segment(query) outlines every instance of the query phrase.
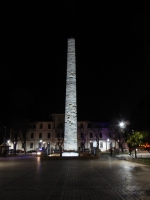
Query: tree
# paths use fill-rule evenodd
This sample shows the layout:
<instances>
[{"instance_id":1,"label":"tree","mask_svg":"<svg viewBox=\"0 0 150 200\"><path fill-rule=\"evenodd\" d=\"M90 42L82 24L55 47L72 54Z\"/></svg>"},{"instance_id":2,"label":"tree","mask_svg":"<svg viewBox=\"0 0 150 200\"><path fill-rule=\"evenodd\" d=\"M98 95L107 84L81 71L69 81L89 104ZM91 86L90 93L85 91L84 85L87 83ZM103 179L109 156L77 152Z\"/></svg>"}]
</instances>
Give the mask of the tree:
<instances>
[{"instance_id":1,"label":"tree","mask_svg":"<svg viewBox=\"0 0 150 200\"><path fill-rule=\"evenodd\" d=\"M20 137L20 132L19 127L18 120L15 119L15 121L14 119L11 125L10 134L10 139L14 146L14 152L16 155L16 148L17 144L20 139L19 135Z\"/></svg>"},{"instance_id":2,"label":"tree","mask_svg":"<svg viewBox=\"0 0 150 200\"><path fill-rule=\"evenodd\" d=\"M11 124L10 135L10 139L12 142L14 146L14 151L16 154L16 147L19 140L22 142L22 145L24 149L25 154L26 152L26 141L27 137L26 139L27 130L29 127L29 121L24 119L14 119Z\"/></svg>"},{"instance_id":3,"label":"tree","mask_svg":"<svg viewBox=\"0 0 150 200\"><path fill-rule=\"evenodd\" d=\"M131 134L129 136L127 140L127 142L129 145L129 147L134 149L135 151L135 158L137 158L136 150L138 146L139 148L139 145L141 145L145 143L148 138L149 134L148 132L142 132L136 131Z\"/></svg>"},{"instance_id":4,"label":"tree","mask_svg":"<svg viewBox=\"0 0 150 200\"><path fill-rule=\"evenodd\" d=\"M95 128L94 132L96 140L97 146L97 151L99 148L99 143L101 136L102 138L101 133L99 128Z\"/></svg>"},{"instance_id":5,"label":"tree","mask_svg":"<svg viewBox=\"0 0 150 200\"><path fill-rule=\"evenodd\" d=\"M90 128L92 131L94 133L97 145L96 150L96 155L98 155L99 146L99 142L102 137L101 129L101 125L98 123L92 123L94 124L90 124Z\"/></svg>"},{"instance_id":6,"label":"tree","mask_svg":"<svg viewBox=\"0 0 150 200\"><path fill-rule=\"evenodd\" d=\"M119 147L123 153L124 145L125 141L126 143L127 138L127 134L128 130L127 125L128 127L129 123L128 121L124 121L123 124L123 126L120 126L120 124L111 124L109 127L109 133L111 134L111 138L113 139L118 143Z\"/></svg>"},{"instance_id":7,"label":"tree","mask_svg":"<svg viewBox=\"0 0 150 200\"><path fill-rule=\"evenodd\" d=\"M24 147L24 151L26 154L26 142L27 136L26 138L27 132L28 127L29 129L29 121L26 119L22 120L20 122L20 135L19 136L22 143L23 149Z\"/></svg>"},{"instance_id":8,"label":"tree","mask_svg":"<svg viewBox=\"0 0 150 200\"><path fill-rule=\"evenodd\" d=\"M85 150L85 146L87 131L87 122L85 125L86 127L83 126L83 124L80 124L79 129L82 142L81 141L81 146L83 153Z\"/></svg>"},{"instance_id":9,"label":"tree","mask_svg":"<svg viewBox=\"0 0 150 200\"><path fill-rule=\"evenodd\" d=\"M62 156L62 148L64 140L64 128L63 123L58 123L58 125L56 127L56 133L55 131L57 140L56 144L56 148L58 145L60 152L60 156Z\"/></svg>"}]
</instances>

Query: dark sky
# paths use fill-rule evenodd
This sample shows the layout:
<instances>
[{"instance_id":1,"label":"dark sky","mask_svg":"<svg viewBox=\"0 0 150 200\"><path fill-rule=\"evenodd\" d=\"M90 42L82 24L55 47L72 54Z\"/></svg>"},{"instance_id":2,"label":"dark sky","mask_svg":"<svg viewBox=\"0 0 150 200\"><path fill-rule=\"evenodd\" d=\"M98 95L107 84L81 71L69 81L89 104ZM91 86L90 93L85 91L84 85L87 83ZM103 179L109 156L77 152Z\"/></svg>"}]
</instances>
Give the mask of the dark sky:
<instances>
[{"instance_id":1,"label":"dark sky","mask_svg":"<svg viewBox=\"0 0 150 200\"><path fill-rule=\"evenodd\" d=\"M145 95L150 92L150 19L149 4L142 4L124 3L120 4L114 3L94 3L94 1L81 3L80 1L66 0L50 4L20 5L10 5L3 8L1 19L1 35L0 73L0 84L1 98L0 115L2 123L9 123L10 120L16 117L25 117L34 120L46 120L50 113L64 113L65 107L65 94L67 55L67 37L75 37L76 43L77 94L78 120L83 120L104 121L119 117L119 113L127 119L132 110L133 106Z\"/></svg>"}]
</instances>

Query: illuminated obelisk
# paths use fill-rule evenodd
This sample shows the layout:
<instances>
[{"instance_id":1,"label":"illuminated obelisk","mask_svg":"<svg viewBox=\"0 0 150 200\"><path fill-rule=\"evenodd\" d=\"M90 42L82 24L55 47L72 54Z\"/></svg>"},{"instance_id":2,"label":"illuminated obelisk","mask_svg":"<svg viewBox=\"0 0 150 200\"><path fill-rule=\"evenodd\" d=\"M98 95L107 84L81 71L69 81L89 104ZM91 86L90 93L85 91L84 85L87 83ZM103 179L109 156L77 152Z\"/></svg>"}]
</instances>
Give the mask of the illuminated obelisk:
<instances>
[{"instance_id":1,"label":"illuminated obelisk","mask_svg":"<svg viewBox=\"0 0 150 200\"><path fill-rule=\"evenodd\" d=\"M65 120L64 139L64 151L63 156L76 156L79 154L75 153L77 150L77 108L76 89L76 72L75 45L75 40L74 38L70 38L69 40L68 38L68 42L67 61L67 68L66 87L66 92L65 111Z\"/></svg>"}]
</instances>

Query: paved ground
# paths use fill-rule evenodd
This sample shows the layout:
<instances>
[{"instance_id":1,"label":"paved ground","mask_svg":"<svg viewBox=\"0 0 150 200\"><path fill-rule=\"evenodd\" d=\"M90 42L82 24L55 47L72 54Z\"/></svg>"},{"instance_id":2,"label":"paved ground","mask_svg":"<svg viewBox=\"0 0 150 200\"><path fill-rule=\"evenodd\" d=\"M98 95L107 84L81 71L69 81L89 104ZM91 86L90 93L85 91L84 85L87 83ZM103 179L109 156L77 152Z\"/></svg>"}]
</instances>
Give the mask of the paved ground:
<instances>
[{"instance_id":1,"label":"paved ground","mask_svg":"<svg viewBox=\"0 0 150 200\"><path fill-rule=\"evenodd\" d=\"M98 159L90 160L43 160L41 161L39 157L30 156L13 158L0 158L0 200L8 199L13 200L41 200L39 199L46 200L75 200L99 200L97 199L106 200L116 200L120 199L135 200L150 200L150 167L145 165L140 164L117 159L116 157L111 157L107 156L102 156Z\"/></svg>"},{"instance_id":2,"label":"paved ground","mask_svg":"<svg viewBox=\"0 0 150 200\"><path fill-rule=\"evenodd\" d=\"M150 158L150 153L147 151L142 151L144 152L141 151L139 152L137 152L137 158ZM135 152L133 151L131 155L131 157L128 153L126 154L119 154L115 156L119 157L124 157L135 158Z\"/></svg>"}]
</instances>

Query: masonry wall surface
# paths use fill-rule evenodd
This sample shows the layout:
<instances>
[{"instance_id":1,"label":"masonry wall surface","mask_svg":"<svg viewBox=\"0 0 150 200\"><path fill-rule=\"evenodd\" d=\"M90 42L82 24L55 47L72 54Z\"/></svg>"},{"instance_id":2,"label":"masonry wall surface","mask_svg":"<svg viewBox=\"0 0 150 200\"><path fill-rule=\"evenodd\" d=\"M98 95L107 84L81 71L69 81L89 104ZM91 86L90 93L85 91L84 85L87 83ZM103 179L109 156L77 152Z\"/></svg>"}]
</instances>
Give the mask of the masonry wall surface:
<instances>
[{"instance_id":1,"label":"masonry wall surface","mask_svg":"<svg viewBox=\"0 0 150 200\"><path fill-rule=\"evenodd\" d=\"M65 111L65 124L64 143L64 150L71 151L69 150L76 151L77 151L77 109L76 90L76 69L75 50L75 39L71 38L72 39L68 39L68 43L67 62L67 68L66 87L66 92Z\"/></svg>"}]
</instances>

